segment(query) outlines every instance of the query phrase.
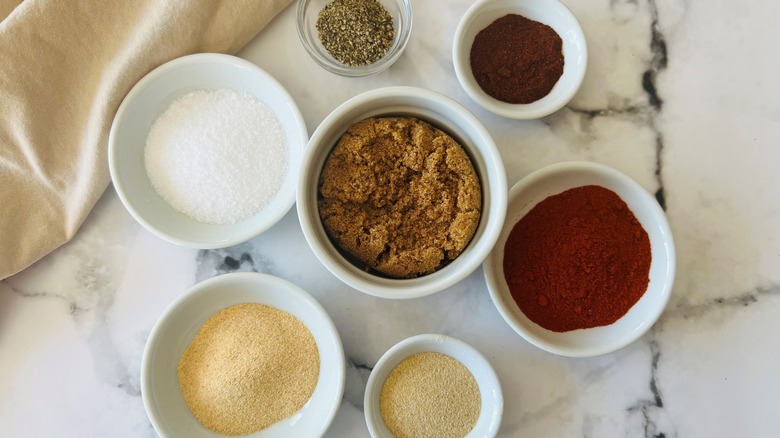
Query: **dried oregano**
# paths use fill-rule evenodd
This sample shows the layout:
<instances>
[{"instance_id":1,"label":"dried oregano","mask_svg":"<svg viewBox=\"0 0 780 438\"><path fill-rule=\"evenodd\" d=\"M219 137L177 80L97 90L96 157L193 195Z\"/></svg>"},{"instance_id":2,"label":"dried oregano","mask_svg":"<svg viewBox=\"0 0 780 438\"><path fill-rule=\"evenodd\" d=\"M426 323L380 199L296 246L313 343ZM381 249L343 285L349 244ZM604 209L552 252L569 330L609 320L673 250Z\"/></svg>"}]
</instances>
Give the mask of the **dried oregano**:
<instances>
[{"instance_id":1,"label":"dried oregano","mask_svg":"<svg viewBox=\"0 0 780 438\"><path fill-rule=\"evenodd\" d=\"M330 54L340 63L350 66L368 65L376 62L386 55L392 45L395 35L395 29L391 15L378 0L335 0L320 11L316 25L321 43Z\"/></svg>"}]
</instances>

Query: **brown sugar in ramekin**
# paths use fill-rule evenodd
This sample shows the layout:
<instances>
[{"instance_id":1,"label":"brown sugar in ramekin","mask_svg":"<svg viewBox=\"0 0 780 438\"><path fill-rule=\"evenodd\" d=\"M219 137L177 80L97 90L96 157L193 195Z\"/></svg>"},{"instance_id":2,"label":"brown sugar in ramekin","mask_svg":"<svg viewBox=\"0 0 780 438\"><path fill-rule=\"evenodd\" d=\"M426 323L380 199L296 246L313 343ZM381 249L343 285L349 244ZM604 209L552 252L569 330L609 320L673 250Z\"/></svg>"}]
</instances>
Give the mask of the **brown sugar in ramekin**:
<instances>
[{"instance_id":1,"label":"brown sugar in ramekin","mask_svg":"<svg viewBox=\"0 0 780 438\"><path fill-rule=\"evenodd\" d=\"M319 214L325 228L335 245L367 267L387 276L397 278L413 278L434 272L458 257L475 234L481 215L481 184L467 153L453 138L428 123L413 117L384 117L366 119L352 126L342 137L327 159L319 180Z\"/></svg>"}]
</instances>

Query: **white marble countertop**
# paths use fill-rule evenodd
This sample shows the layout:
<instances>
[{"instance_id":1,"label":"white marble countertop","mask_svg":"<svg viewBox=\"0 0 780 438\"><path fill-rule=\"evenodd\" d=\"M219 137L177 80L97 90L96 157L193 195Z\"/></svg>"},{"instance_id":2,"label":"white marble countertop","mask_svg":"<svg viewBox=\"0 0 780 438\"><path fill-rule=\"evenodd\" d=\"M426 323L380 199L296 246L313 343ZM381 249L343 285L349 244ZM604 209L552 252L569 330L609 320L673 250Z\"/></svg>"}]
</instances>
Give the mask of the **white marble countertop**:
<instances>
[{"instance_id":1,"label":"white marble countertop","mask_svg":"<svg viewBox=\"0 0 780 438\"><path fill-rule=\"evenodd\" d=\"M780 436L780 206L780 74L775 17L780 14L780 4L772 1L565 0L582 24L590 49L589 69L582 89L569 106L542 120L523 122L496 117L471 102L457 83L451 60L451 43L456 25L471 1L415 1L415 26L405 54L390 70L370 78L350 79L329 74L313 63L299 43L294 24L294 8L288 8L240 54L276 76L297 100L311 133L333 108L362 91L389 85L410 85L428 88L450 96L470 108L492 133L502 153L510 184L546 164L573 159L609 164L636 179L665 205L678 250L677 278L669 306L649 334L616 353L589 359L568 359L543 352L517 336L501 318L489 298L480 269L451 289L424 299L393 301L369 297L342 284L318 262L304 240L294 208L279 224L253 241L227 249L202 251L180 248L157 238L134 222L110 187L73 241L23 272L0 283L0 437L156 437L144 411L139 390L140 363L146 338L163 309L195 282L229 271L259 271L289 279L311 292L329 312L340 331L348 361L346 394L328 437L368 437L362 411L362 394L371 367L385 350L403 338L428 331L452 335L474 345L493 363L505 391L505 411L500 436L666 437Z\"/></svg>"}]
</instances>

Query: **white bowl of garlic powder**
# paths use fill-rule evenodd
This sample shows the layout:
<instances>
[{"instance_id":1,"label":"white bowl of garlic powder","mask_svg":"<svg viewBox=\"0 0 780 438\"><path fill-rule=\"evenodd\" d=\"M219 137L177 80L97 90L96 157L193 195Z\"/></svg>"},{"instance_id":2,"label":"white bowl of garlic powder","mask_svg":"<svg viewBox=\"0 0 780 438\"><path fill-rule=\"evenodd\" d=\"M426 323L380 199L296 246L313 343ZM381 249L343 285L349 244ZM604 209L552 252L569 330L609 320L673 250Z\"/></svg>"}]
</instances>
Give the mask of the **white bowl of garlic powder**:
<instances>
[{"instance_id":1,"label":"white bowl of garlic powder","mask_svg":"<svg viewBox=\"0 0 780 438\"><path fill-rule=\"evenodd\" d=\"M315 437L324 435L338 412L345 387L345 358L339 334L331 319L319 303L303 289L281 278L259 273L231 273L212 278L197 284L184 293L164 311L148 337L143 357L141 376L141 389L144 406L155 431L162 437L216 438L225 436L202 423L202 405L196 414L185 394L181 369L186 353L204 329L205 325L217 315L236 306L260 305L291 315L306 327L291 334L297 336L307 329L315 341L319 365L314 388L301 407L292 413L262 429L243 433L242 436L254 438ZM241 352L258 347L262 337L280 337L280 330L274 330L258 318L240 327L234 319L228 323L223 320L223 326L237 325L240 331L227 338L230 330L209 333L213 347L200 357L201 362L209 362L196 377L202 395L211 402L211 412L221 413L214 423L223 427L244 423L250 418L276 414L279 407L269 401L268 387L279 387L268 380L278 381L280 377L288 382L285 391L296 391L306 378L299 374L285 376L290 365L277 349L258 350L256 357L271 358L261 367L242 367ZM255 401L262 407L247 415L241 404ZM251 328L253 322L268 331L267 335L252 333L240 329ZM285 344L287 349L295 349L299 345L294 342ZM286 394L277 392L277 398L284 398Z\"/></svg>"},{"instance_id":2,"label":"white bowl of garlic powder","mask_svg":"<svg viewBox=\"0 0 780 438\"><path fill-rule=\"evenodd\" d=\"M175 244L205 249L231 246L253 238L277 223L294 204L296 183L303 150L308 140L308 132L301 114L291 96L272 76L250 62L233 56L218 54L197 54L179 58L162 65L142 78L126 96L115 116L109 138L109 166L113 183L122 202L134 218L152 233Z\"/></svg>"}]
</instances>

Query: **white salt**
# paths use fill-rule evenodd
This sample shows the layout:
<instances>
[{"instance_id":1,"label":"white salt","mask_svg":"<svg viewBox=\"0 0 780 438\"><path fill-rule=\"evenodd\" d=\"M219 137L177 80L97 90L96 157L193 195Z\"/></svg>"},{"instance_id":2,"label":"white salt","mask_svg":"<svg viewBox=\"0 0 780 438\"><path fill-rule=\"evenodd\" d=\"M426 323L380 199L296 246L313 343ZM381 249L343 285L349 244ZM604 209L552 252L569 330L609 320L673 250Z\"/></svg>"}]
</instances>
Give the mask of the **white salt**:
<instances>
[{"instance_id":1,"label":"white salt","mask_svg":"<svg viewBox=\"0 0 780 438\"><path fill-rule=\"evenodd\" d=\"M145 146L145 167L154 189L173 208L198 221L211 224L227 224L239 222L263 210L279 191L287 173L289 155L285 134L274 113L261 100L250 94L231 89L196 90L177 99L159 116L150 129Z\"/></svg>"}]
</instances>

